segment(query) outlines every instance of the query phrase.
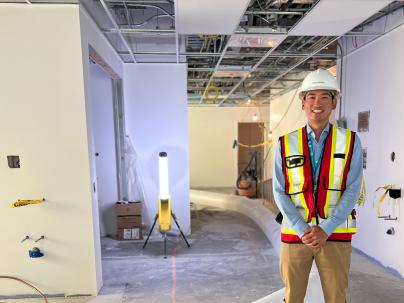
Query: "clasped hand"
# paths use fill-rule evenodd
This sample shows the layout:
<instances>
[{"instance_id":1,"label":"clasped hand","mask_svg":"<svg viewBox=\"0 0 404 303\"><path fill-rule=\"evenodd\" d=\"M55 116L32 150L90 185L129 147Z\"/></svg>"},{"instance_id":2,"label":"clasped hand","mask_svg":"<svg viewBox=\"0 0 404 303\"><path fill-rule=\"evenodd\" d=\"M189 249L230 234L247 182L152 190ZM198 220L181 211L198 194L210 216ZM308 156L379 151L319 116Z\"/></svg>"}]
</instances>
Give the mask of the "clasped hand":
<instances>
[{"instance_id":1,"label":"clasped hand","mask_svg":"<svg viewBox=\"0 0 404 303\"><path fill-rule=\"evenodd\" d=\"M302 238L302 242L310 248L314 250L320 250L322 246L326 243L328 236L321 227L317 226L313 226L304 230L304 235Z\"/></svg>"}]
</instances>

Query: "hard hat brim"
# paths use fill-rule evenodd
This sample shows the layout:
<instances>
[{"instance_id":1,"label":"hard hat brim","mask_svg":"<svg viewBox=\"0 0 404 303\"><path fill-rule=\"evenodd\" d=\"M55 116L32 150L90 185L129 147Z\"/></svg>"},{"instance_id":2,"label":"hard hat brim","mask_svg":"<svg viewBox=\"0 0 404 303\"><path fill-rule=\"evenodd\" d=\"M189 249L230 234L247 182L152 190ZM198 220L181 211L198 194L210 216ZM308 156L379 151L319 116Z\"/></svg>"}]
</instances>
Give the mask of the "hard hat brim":
<instances>
[{"instance_id":1,"label":"hard hat brim","mask_svg":"<svg viewBox=\"0 0 404 303\"><path fill-rule=\"evenodd\" d=\"M306 93L307 93L311 91L318 90L324 90L328 91L332 94L335 99L338 99L340 95L340 91L335 89L335 88L327 86L319 86L317 87L312 87L309 89L302 91L299 92L299 97L302 101Z\"/></svg>"}]
</instances>

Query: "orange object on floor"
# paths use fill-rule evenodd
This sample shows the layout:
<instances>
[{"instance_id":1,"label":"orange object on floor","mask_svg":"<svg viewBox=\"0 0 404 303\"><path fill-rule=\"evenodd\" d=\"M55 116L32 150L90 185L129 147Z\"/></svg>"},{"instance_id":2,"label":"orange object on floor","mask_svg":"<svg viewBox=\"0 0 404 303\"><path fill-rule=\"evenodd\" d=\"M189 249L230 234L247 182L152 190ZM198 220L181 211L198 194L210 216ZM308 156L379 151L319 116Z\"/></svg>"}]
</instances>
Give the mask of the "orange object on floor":
<instances>
[{"instance_id":1,"label":"orange object on floor","mask_svg":"<svg viewBox=\"0 0 404 303\"><path fill-rule=\"evenodd\" d=\"M240 181L238 184L238 194L241 196L245 196L250 198L256 196L256 186L254 181L250 181L246 180L248 181Z\"/></svg>"}]
</instances>

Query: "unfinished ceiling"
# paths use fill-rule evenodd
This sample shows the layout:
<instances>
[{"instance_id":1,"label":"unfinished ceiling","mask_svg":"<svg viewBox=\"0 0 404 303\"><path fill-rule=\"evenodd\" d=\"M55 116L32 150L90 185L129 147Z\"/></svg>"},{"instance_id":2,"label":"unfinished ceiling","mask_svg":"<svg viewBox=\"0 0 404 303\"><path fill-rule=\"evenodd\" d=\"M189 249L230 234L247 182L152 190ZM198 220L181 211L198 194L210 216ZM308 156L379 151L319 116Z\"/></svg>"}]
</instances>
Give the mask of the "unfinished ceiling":
<instances>
[{"instance_id":1,"label":"unfinished ceiling","mask_svg":"<svg viewBox=\"0 0 404 303\"><path fill-rule=\"evenodd\" d=\"M208 0L80 0L81 4L87 11L116 50L124 62L137 64L142 63L188 63L188 104L192 106L241 106L249 104L268 105L270 100L294 88L298 87L308 71L321 67L328 68L336 65L337 54L343 53L338 42L345 37L367 34L366 25L404 7L402 1L378 0ZM78 3L73 0L20 0L16 1L0 0L0 2L43 3ZM383 34L379 31L375 36Z\"/></svg>"}]
</instances>

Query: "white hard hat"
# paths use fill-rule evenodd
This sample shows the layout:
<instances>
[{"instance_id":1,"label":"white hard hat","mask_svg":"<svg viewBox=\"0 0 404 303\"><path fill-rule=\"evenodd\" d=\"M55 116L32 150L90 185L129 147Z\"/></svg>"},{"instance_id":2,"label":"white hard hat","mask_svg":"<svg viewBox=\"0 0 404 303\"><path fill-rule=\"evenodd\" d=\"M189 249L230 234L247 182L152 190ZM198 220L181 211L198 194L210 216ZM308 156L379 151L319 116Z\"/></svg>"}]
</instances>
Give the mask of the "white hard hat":
<instances>
[{"instance_id":1,"label":"white hard hat","mask_svg":"<svg viewBox=\"0 0 404 303\"><path fill-rule=\"evenodd\" d=\"M340 93L340 89L337 81L335 77L328 71L324 69L321 68L309 73L305 78L302 83L299 94L300 99L303 99L304 95L308 92L314 90L325 90L332 91L334 98L338 98Z\"/></svg>"}]
</instances>

